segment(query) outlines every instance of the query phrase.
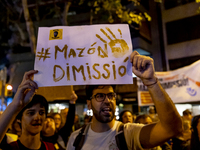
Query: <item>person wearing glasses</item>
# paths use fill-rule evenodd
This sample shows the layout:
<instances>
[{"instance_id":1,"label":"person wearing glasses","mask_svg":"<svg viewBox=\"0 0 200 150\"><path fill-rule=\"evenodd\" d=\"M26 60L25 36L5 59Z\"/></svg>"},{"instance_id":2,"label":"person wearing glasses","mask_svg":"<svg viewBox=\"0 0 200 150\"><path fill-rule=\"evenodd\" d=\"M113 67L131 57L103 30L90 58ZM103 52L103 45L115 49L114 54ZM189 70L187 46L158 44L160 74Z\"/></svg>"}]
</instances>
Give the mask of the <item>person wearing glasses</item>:
<instances>
[{"instance_id":1,"label":"person wearing glasses","mask_svg":"<svg viewBox=\"0 0 200 150\"><path fill-rule=\"evenodd\" d=\"M130 55L130 60L132 64L132 70L135 75L140 78L147 87L154 102L158 115L160 119L159 122L153 123L148 125L144 125L132 123L123 124L124 130L123 129L127 149L132 150L146 149L155 147L175 136L182 132L182 123L181 118L172 101L161 85L156 77L154 69L154 63L152 58L145 56L140 55L136 50ZM83 134L84 138L78 140L80 133L81 129L76 131L71 134L67 147L67 150L76 150L75 149L89 150L93 149L98 150L116 150L121 149L118 146L121 141L117 141L115 138L116 135L121 122L115 120L116 98L116 94L114 91L114 86L108 85L90 85L86 87L87 101L88 108L93 110L93 119L91 123L86 127ZM79 143L77 148L77 141L82 141L82 147Z\"/></svg>"}]
</instances>

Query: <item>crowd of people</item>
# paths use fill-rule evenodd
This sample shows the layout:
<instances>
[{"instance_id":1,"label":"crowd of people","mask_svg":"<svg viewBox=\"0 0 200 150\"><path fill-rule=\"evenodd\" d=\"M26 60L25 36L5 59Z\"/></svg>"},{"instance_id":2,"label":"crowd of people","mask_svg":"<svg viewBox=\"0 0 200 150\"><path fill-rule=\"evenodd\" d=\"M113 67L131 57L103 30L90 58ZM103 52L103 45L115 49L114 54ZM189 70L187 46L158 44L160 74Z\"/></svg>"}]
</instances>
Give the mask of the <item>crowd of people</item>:
<instances>
[{"instance_id":1,"label":"crowd of people","mask_svg":"<svg viewBox=\"0 0 200 150\"><path fill-rule=\"evenodd\" d=\"M75 107L77 96L73 90L71 93L71 98L69 101L69 109L65 109L60 113L48 113L48 101L41 95L36 94L36 90L38 89L38 85L32 80L32 76L39 72L35 69L25 73L22 81L17 90L12 102L0 116L0 145L2 150L52 150L56 149L63 150L63 149L70 150L88 150L92 149L97 150L137 150L141 149L150 150L173 149L181 150L190 149L195 150L200 148L200 116L195 116L192 120L191 111L185 110L182 117L181 117L171 99L161 85L155 74L153 58L141 55L135 50L130 57L133 73L143 81L144 85L146 85L154 103L157 113L154 110L150 109L149 114L137 115L139 116L133 115L131 111L125 110L121 112L119 120L115 120L116 100L115 85L87 85L86 87L87 103L88 109L92 109L93 113L92 117L85 116L83 127L79 123L79 116L75 114ZM14 134L16 139L10 138L10 134Z\"/></svg>"},{"instance_id":2,"label":"crowd of people","mask_svg":"<svg viewBox=\"0 0 200 150\"><path fill-rule=\"evenodd\" d=\"M190 110L189 109L185 109L187 110L183 111L182 117L181 117L183 125L183 129L182 133L172 138L160 145L150 149L151 150L190 150L190 149L194 150L199 149L198 145L199 140L198 133L200 133L200 126L198 130L198 124L197 126L200 116L200 115L192 117L192 114ZM120 121L124 123L137 123L146 125L154 123L160 120L155 112L155 109L152 107L150 107L149 111L147 114L137 115L135 118L135 116L131 111L127 110L122 111L120 114L119 122ZM194 139L191 141L192 137ZM193 144L190 143L192 142Z\"/></svg>"}]
</instances>

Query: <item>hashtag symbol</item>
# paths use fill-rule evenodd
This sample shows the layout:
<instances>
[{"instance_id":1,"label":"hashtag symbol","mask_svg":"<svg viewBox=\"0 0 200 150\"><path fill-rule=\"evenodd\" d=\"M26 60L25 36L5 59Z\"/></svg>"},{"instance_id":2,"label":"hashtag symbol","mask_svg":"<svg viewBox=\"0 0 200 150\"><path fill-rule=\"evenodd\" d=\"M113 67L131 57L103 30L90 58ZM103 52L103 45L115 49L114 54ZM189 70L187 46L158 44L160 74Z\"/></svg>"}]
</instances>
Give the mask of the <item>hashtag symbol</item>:
<instances>
[{"instance_id":1,"label":"hashtag symbol","mask_svg":"<svg viewBox=\"0 0 200 150\"><path fill-rule=\"evenodd\" d=\"M39 59L39 61L42 57L44 62L46 58L50 58L50 56L46 56L52 53L48 53L48 52L50 48L45 49L45 53L44 54L44 49L43 47L41 52L36 52L39 54L35 56L40 58Z\"/></svg>"}]
</instances>

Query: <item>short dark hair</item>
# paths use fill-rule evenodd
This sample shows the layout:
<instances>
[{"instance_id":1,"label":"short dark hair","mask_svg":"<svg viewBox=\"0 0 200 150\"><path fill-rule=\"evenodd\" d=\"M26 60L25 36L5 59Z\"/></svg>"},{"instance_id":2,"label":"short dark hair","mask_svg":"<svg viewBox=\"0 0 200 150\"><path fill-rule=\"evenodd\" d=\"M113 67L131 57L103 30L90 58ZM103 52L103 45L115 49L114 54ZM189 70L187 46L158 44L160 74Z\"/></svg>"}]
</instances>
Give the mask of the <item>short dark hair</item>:
<instances>
[{"instance_id":1,"label":"short dark hair","mask_svg":"<svg viewBox=\"0 0 200 150\"><path fill-rule=\"evenodd\" d=\"M114 89L112 90L115 90L115 86L117 85L86 85L86 94L87 100L90 100L92 95L93 95L93 90L96 89L100 89L105 87L106 86L110 86Z\"/></svg>"},{"instance_id":2,"label":"short dark hair","mask_svg":"<svg viewBox=\"0 0 200 150\"><path fill-rule=\"evenodd\" d=\"M133 115L131 111L127 110L123 110L120 114L119 117L119 121L123 122L122 121L122 117L125 112L129 112Z\"/></svg>"},{"instance_id":3,"label":"short dark hair","mask_svg":"<svg viewBox=\"0 0 200 150\"><path fill-rule=\"evenodd\" d=\"M183 116L186 116L191 115L191 111L188 109L187 109L183 111Z\"/></svg>"},{"instance_id":4,"label":"short dark hair","mask_svg":"<svg viewBox=\"0 0 200 150\"><path fill-rule=\"evenodd\" d=\"M148 116L150 115L144 114L142 115L138 115L135 120L135 123L140 123L140 119L145 119L151 116Z\"/></svg>"},{"instance_id":5,"label":"short dark hair","mask_svg":"<svg viewBox=\"0 0 200 150\"><path fill-rule=\"evenodd\" d=\"M31 102L30 102L21 110L17 116L17 119L21 120L23 113L26 109L30 108L35 105L38 104L39 104L45 108L45 113L47 117L48 107L48 103L46 99L46 98L41 95L35 94L32 99Z\"/></svg>"},{"instance_id":6,"label":"short dark hair","mask_svg":"<svg viewBox=\"0 0 200 150\"><path fill-rule=\"evenodd\" d=\"M46 120L48 118L54 119L52 113L48 113L46 116Z\"/></svg>"}]
</instances>

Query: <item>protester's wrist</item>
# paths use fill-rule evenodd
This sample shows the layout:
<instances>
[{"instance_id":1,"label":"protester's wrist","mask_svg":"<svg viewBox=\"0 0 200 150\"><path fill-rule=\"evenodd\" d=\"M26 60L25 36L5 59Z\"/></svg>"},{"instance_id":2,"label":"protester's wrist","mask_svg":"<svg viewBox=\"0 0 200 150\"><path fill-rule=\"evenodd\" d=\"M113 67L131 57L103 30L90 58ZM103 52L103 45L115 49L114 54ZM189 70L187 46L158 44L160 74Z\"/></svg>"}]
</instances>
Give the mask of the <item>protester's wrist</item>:
<instances>
[{"instance_id":1,"label":"protester's wrist","mask_svg":"<svg viewBox=\"0 0 200 150\"><path fill-rule=\"evenodd\" d=\"M143 84L148 87L150 87L158 83L158 78L156 77L154 78L149 80L143 81Z\"/></svg>"},{"instance_id":2,"label":"protester's wrist","mask_svg":"<svg viewBox=\"0 0 200 150\"><path fill-rule=\"evenodd\" d=\"M20 110L24 107L20 104L15 102L11 102L9 105L9 106L13 111L17 112L22 111Z\"/></svg>"}]
</instances>

